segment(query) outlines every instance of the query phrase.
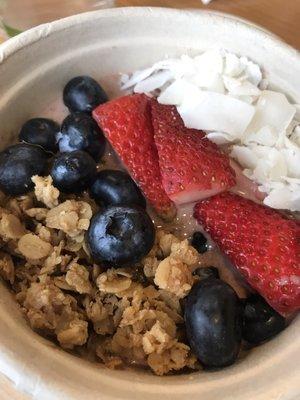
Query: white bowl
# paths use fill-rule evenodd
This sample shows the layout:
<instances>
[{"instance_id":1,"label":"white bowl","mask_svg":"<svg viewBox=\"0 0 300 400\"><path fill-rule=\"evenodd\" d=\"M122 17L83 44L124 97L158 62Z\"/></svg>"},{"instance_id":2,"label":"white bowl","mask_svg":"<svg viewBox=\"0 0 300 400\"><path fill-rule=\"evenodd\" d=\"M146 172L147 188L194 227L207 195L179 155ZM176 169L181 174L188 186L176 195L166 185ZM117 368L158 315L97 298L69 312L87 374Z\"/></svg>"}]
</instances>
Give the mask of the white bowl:
<instances>
[{"instance_id":1,"label":"white bowl","mask_svg":"<svg viewBox=\"0 0 300 400\"><path fill-rule=\"evenodd\" d=\"M218 46L251 58L262 66L273 85L284 91L300 104L300 58L297 51L261 29L233 17L210 13L151 8L126 8L84 14L37 27L0 46L0 94L1 146L5 146L16 137L20 125L29 117L39 115L47 110L48 114L55 113L55 101L61 98L62 88L69 78L81 74L89 74L100 80L111 95L116 94L117 86L116 73L139 69L167 56L179 55L183 53L196 54L207 48ZM231 367L218 372L205 373L199 372L187 375L156 377L144 371L112 371L77 358L61 350L31 331L11 295L2 284L0 290L0 371L6 375L22 390L41 400L66 399L89 399L114 400L120 399L167 400L230 400L296 400L300 397L299 376L300 342L299 334L300 318L296 319L284 332L270 342L252 351L244 358Z\"/></svg>"}]
</instances>

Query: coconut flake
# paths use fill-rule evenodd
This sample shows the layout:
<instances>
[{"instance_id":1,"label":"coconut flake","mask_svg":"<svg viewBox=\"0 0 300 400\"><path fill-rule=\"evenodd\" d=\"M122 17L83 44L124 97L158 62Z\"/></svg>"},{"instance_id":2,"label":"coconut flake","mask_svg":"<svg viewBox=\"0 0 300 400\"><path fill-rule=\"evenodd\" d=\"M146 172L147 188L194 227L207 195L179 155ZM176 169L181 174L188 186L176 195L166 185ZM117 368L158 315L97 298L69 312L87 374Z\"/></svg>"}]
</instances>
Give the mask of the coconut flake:
<instances>
[{"instance_id":1,"label":"coconut flake","mask_svg":"<svg viewBox=\"0 0 300 400\"><path fill-rule=\"evenodd\" d=\"M271 127L279 132L285 131L288 126L291 122L295 114L296 110L294 106L289 103L285 95L281 93L266 90L262 92L260 96L256 107L256 111L253 119L250 125L247 130L247 133L256 132L263 128L267 126Z\"/></svg>"},{"instance_id":2,"label":"coconut flake","mask_svg":"<svg viewBox=\"0 0 300 400\"><path fill-rule=\"evenodd\" d=\"M224 58L221 51L217 49L210 49L200 55L196 56L193 60L196 69L198 74L202 73L206 75L206 76L210 76L210 74L221 74L223 73L224 63Z\"/></svg>"},{"instance_id":3,"label":"coconut flake","mask_svg":"<svg viewBox=\"0 0 300 400\"><path fill-rule=\"evenodd\" d=\"M274 146L278 139L278 134L273 127L269 126L265 126L258 131L257 132L253 132L249 134L245 137L244 143L247 144L255 143L260 145L267 146Z\"/></svg>"},{"instance_id":4,"label":"coconut flake","mask_svg":"<svg viewBox=\"0 0 300 400\"><path fill-rule=\"evenodd\" d=\"M192 77L190 78L190 82L196 86L196 87L210 91L219 93L224 94L225 92L225 87L224 85L222 76L220 74L216 73L217 74L211 74L206 76L201 74L196 74Z\"/></svg>"},{"instance_id":5,"label":"coconut flake","mask_svg":"<svg viewBox=\"0 0 300 400\"><path fill-rule=\"evenodd\" d=\"M256 64L251 61L246 57L242 57L241 56L240 61L245 67L245 74L249 82L256 86L258 86L260 82L262 79L262 73L260 67Z\"/></svg>"},{"instance_id":6,"label":"coconut flake","mask_svg":"<svg viewBox=\"0 0 300 400\"><path fill-rule=\"evenodd\" d=\"M285 187L281 188L283 189L275 189L271 190L267 197L264 200L264 204L276 209L285 209L290 207L290 202L291 192Z\"/></svg>"},{"instance_id":7,"label":"coconut flake","mask_svg":"<svg viewBox=\"0 0 300 400\"><path fill-rule=\"evenodd\" d=\"M225 87L229 92L231 95L240 96L259 96L261 92L257 87L248 81L234 78L226 76L223 76L223 80Z\"/></svg>"},{"instance_id":8,"label":"coconut flake","mask_svg":"<svg viewBox=\"0 0 300 400\"><path fill-rule=\"evenodd\" d=\"M300 148L296 148L282 149L281 148L281 153L283 156L285 160L285 162L287 166L288 171L287 175L288 175L293 178L300 178Z\"/></svg>"},{"instance_id":9,"label":"coconut flake","mask_svg":"<svg viewBox=\"0 0 300 400\"><path fill-rule=\"evenodd\" d=\"M253 169L255 169L256 166L258 161L258 157L257 156L250 148L242 146L233 146L230 156L237 160L240 165L244 168Z\"/></svg>"},{"instance_id":10,"label":"coconut flake","mask_svg":"<svg viewBox=\"0 0 300 400\"><path fill-rule=\"evenodd\" d=\"M205 88L205 89L221 93L224 93L224 86L222 78L223 68L224 62L223 57L220 51L216 50L210 50L197 57L193 58L194 66L195 70L193 75L189 77L189 81L194 84L199 88Z\"/></svg>"},{"instance_id":11,"label":"coconut flake","mask_svg":"<svg viewBox=\"0 0 300 400\"><path fill-rule=\"evenodd\" d=\"M160 94L157 99L159 103L169 105L180 105L183 101L185 97L195 96L198 90L193 84L184 79L177 79Z\"/></svg>"},{"instance_id":12,"label":"coconut flake","mask_svg":"<svg viewBox=\"0 0 300 400\"><path fill-rule=\"evenodd\" d=\"M288 186L284 186L284 188L279 189L272 189L269 194L264 200L264 204L276 209L288 209L292 211L300 211L300 184L297 190L290 190Z\"/></svg>"},{"instance_id":13,"label":"coconut flake","mask_svg":"<svg viewBox=\"0 0 300 400\"><path fill-rule=\"evenodd\" d=\"M273 181L279 180L283 177L287 175L287 166L283 154L278 150L274 148L270 148L266 147L267 154L259 159L253 172L253 176L254 180L260 183L270 180L275 180ZM252 149L255 151L256 149Z\"/></svg>"},{"instance_id":14,"label":"coconut flake","mask_svg":"<svg viewBox=\"0 0 300 400\"><path fill-rule=\"evenodd\" d=\"M184 97L182 104L177 108L185 124L189 128L193 128L201 130L214 131L219 131L230 134L233 138L237 138L240 134L244 132L251 120L255 111L254 107L232 97L216 93L198 90L198 92L195 91L194 96L188 97Z\"/></svg>"},{"instance_id":15,"label":"coconut flake","mask_svg":"<svg viewBox=\"0 0 300 400\"><path fill-rule=\"evenodd\" d=\"M210 132L205 136L213 142L218 145L222 145L227 144L232 142L232 136L229 135L229 134L222 132Z\"/></svg>"},{"instance_id":16,"label":"coconut flake","mask_svg":"<svg viewBox=\"0 0 300 400\"><path fill-rule=\"evenodd\" d=\"M234 54L230 53L226 53L225 56L225 65L224 72L227 76L232 77L236 77L240 75L245 69L245 65L244 65L240 62L240 58L238 57Z\"/></svg>"},{"instance_id":17,"label":"coconut flake","mask_svg":"<svg viewBox=\"0 0 300 400\"><path fill-rule=\"evenodd\" d=\"M126 82L121 86L122 91L123 90L126 90L134 86L138 83L149 77L156 69L155 65L152 67L148 68L144 70L140 70L133 73L130 78L126 80L126 75L123 75L121 78L121 82L124 81Z\"/></svg>"},{"instance_id":18,"label":"coconut flake","mask_svg":"<svg viewBox=\"0 0 300 400\"><path fill-rule=\"evenodd\" d=\"M155 90L160 88L171 78L171 74L170 71L164 70L166 71L161 71L159 72L155 75L149 77L144 80L137 83L134 89L135 94L136 93L149 93Z\"/></svg>"}]
</instances>

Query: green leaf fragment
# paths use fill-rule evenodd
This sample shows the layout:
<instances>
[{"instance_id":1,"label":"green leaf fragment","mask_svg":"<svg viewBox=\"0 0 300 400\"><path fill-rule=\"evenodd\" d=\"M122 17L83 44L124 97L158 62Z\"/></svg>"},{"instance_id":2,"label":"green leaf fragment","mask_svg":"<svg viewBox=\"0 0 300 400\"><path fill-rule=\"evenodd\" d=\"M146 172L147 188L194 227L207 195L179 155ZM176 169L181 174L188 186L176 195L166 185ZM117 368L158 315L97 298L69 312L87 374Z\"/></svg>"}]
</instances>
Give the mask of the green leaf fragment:
<instances>
[{"instance_id":1,"label":"green leaf fragment","mask_svg":"<svg viewBox=\"0 0 300 400\"><path fill-rule=\"evenodd\" d=\"M13 37L21 33L22 31L18 29L12 27L4 23L3 24L4 28L8 35L8 36Z\"/></svg>"}]
</instances>

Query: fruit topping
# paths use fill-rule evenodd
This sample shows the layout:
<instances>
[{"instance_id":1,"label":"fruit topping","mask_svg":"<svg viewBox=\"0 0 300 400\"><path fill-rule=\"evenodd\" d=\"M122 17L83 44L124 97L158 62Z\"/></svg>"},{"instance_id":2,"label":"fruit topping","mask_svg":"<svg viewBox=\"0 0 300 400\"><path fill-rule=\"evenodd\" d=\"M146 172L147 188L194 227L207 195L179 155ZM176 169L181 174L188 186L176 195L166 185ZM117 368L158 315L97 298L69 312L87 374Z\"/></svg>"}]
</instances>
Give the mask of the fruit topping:
<instances>
[{"instance_id":1,"label":"fruit topping","mask_svg":"<svg viewBox=\"0 0 300 400\"><path fill-rule=\"evenodd\" d=\"M103 170L98 172L90 188L90 193L97 203L104 206L115 205L138 206L146 209L146 202L144 197L139 188L127 173L117 170Z\"/></svg>"},{"instance_id":2,"label":"fruit topping","mask_svg":"<svg viewBox=\"0 0 300 400\"><path fill-rule=\"evenodd\" d=\"M245 302L244 316L243 329L242 333L243 339L247 341L252 344L259 344L264 341L276 335L284 329L286 325L285 320L283 317L270 307L270 305L261 297L257 295L251 295Z\"/></svg>"},{"instance_id":3,"label":"fruit topping","mask_svg":"<svg viewBox=\"0 0 300 400\"><path fill-rule=\"evenodd\" d=\"M238 140L247 128L255 112L254 103L261 92L258 86L262 79L262 73L259 66L255 64L244 56L240 58L235 55L219 49L210 49L192 58L186 54L178 58L172 58L159 61L149 68L135 72L130 78L123 77L123 90L134 86L134 92L139 93L145 92L155 95L159 92L158 101L162 104L167 104L176 106L187 127L206 130L212 135L223 139L223 142Z\"/></svg>"},{"instance_id":4,"label":"fruit topping","mask_svg":"<svg viewBox=\"0 0 300 400\"><path fill-rule=\"evenodd\" d=\"M139 261L148 254L154 244L155 234L154 226L149 216L144 210L140 208L116 206L112 206L94 215L87 233L86 240L92 257L96 262L103 263L107 266L113 266L117 267L126 266L131 266Z\"/></svg>"},{"instance_id":5,"label":"fruit topping","mask_svg":"<svg viewBox=\"0 0 300 400\"><path fill-rule=\"evenodd\" d=\"M21 144L17 144L9 147L0 153L0 188L5 194L15 196L22 195L32 190L34 185L31 179L33 175L43 175L46 169L47 163L47 155L40 146L36 146L29 144L23 143Z\"/></svg>"},{"instance_id":6,"label":"fruit topping","mask_svg":"<svg viewBox=\"0 0 300 400\"><path fill-rule=\"evenodd\" d=\"M265 298L265 299L275 310L283 315L290 314L300 309L300 289L299 278L300 256L300 225L276 211L234 194L225 193L197 203L194 210L194 216L221 249L245 278L248 283Z\"/></svg>"},{"instance_id":7,"label":"fruit topping","mask_svg":"<svg viewBox=\"0 0 300 400\"><path fill-rule=\"evenodd\" d=\"M69 152L77 150L87 151L97 162L103 156L105 149L105 138L101 130L91 116L82 112L75 112L66 117L62 125L61 131L57 135L57 140L60 152Z\"/></svg>"},{"instance_id":8,"label":"fruit topping","mask_svg":"<svg viewBox=\"0 0 300 400\"><path fill-rule=\"evenodd\" d=\"M192 237L191 244L197 251L201 254L205 253L208 249L208 246L207 239L202 232L196 231L198 232L194 232Z\"/></svg>"},{"instance_id":9,"label":"fruit topping","mask_svg":"<svg viewBox=\"0 0 300 400\"><path fill-rule=\"evenodd\" d=\"M34 118L27 121L22 127L19 134L19 140L30 144L37 145L41 146L44 150L54 153L57 151L56 136L60 129L59 125L54 121L50 119L44 118Z\"/></svg>"},{"instance_id":10,"label":"fruit topping","mask_svg":"<svg viewBox=\"0 0 300 400\"><path fill-rule=\"evenodd\" d=\"M151 103L152 117L154 132L154 137L158 152L163 186L168 196L177 204L184 204L202 199L224 191L235 185L235 174L230 166L228 157L219 150L217 146L205 137L203 132L186 128L179 114L174 106L168 106L159 104L155 99Z\"/></svg>"},{"instance_id":11,"label":"fruit topping","mask_svg":"<svg viewBox=\"0 0 300 400\"><path fill-rule=\"evenodd\" d=\"M242 318L241 307L240 302L234 290L227 283L209 276L209 279L204 279L194 285L192 289L186 298L185 309L185 318L187 337L190 345L200 362L207 368L218 368L227 366L234 363L239 353L241 342Z\"/></svg>"},{"instance_id":12,"label":"fruit topping","mask_svg":"<svg viewBox=\"0 0 300 400\"><path fill-rule=\"evenodd\" d=\"M162 184L162 180L159 166L157 150L154 141L154 136L151 118L151 109L150 105L151 99L145 95L130 95L109 102L98 107L93 113L95 119L103 130L106 136L128 170L130 174L139 186L151 204L160 215L167 219L171 219L175 214L175 209L173 204L166 194Z\"/></svg>"},{"instance_id":13,"label":"fruit topping","mask_svg":"<svg viewBox=\"0 0 300 400\"><path fill-rule=\"evenodd\" d=\"M71 111L76 112L74 111L90 112L96 107L100 104L104 103L108 101L108 97L103 88L92 78L88 76L78 76L70 80L65 87L63 93L63 99L64 103L69 109Z\"/></svg>"},{"instance_id":14,"label":"fruit topping","mask_svg":"<svg viewBox=\"0 0 300 400\"><path fill-rule=\"evenodd\" d=\"M92 157L88 153L81 151L74 151L69 153L60 153L55 158L50 173L55 186L61 191L67 193L79 193L88 187L94 178L96 173L96 164Z\"/></svg>"}]
</instances>

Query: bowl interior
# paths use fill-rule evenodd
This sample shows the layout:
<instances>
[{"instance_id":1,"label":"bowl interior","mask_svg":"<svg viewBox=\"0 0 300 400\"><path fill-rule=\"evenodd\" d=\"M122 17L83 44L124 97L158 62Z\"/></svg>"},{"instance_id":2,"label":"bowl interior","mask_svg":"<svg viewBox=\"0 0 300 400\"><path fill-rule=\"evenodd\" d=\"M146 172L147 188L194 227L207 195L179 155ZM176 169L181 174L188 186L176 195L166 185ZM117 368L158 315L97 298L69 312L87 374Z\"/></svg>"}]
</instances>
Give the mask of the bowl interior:
<instances>
[{"instance_id":1,"label":"bowl interior","mask_svg":"<svg viewBox=\"0 0 300 400\"><path fill-rule=\"evenodd\" d=\"M99 80L111 97L119 93L118 77L120 72L128 72L145 67L163 58L185 54L193 55L212 47L219 47L247 56L261 65L273 86L285 92L295 101L300 102L300 57L296 51L262 30L230 17L198 12L143 8L128 8L84 14L35 28L0 46L0 136L2 148L14 140L22 123L32 116L52 116L60 122L66 113L61 100L63 87L71 77L82 74L90 75ZM206 400L231 399L296 399L300 393L297 381L299 370L300 341L296 333L300 326L300 318L296 319L286 331L270 342L254 350L232 367L216 372L174 376L160 378L141 371L111 371L76 358L64 352L32 332L27 325L7 288L1 283L0 290L0 370L16 383L20 389L44 400L61 398L81 400L83 393L86 399L140 399L151 400L163 395L167 400L198 399L202 394Z\"/></svg>"}]
</instances>

